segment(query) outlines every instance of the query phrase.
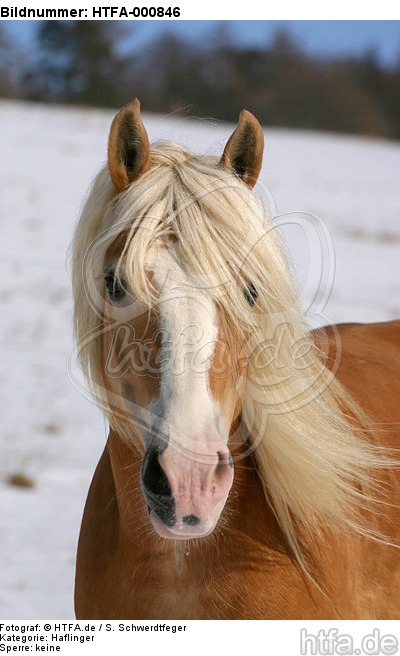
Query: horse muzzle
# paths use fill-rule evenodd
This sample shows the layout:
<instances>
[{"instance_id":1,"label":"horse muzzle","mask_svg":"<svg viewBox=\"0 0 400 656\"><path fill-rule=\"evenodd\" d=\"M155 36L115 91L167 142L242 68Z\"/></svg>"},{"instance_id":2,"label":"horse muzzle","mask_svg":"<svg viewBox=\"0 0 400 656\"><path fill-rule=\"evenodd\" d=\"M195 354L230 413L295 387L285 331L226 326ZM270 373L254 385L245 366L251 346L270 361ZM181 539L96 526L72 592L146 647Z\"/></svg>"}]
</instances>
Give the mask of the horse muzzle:
<instances>
[{"instance_id":1,"label":"horse muzzle","mask_svg":"<svg viewBox=\"0 0 400 656\"><path fill-rule=\"evenodd\" d=\"M153 526L160 536L169 539L188 539L204 537L214 530L224 506L233 482L233 462L226 444L219 438L206 442L195 439L190 440L191 444L190 450L181 444L170 439L167 445L163 450L156 446L150 446L145 455L141 469L141 484Z\"/></svg>"}]
</instances>

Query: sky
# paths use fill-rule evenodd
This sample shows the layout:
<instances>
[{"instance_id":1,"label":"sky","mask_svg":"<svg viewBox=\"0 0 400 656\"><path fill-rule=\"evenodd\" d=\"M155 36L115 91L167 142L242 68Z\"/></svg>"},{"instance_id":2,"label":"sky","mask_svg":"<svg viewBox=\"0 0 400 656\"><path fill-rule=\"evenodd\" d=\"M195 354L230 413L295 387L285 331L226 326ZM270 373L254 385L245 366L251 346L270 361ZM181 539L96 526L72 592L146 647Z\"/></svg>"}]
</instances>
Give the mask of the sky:
<instances>
[{"instance_id":1,"label":"sky","mask_svg":"<svg viewBox=\"0 0 400 656\"><path fill-rule=\"evenodd\" d=\"M382 63L390 64L400 59L400 21L389 20L315 21L298 21L292 20L270 21L259 20L245 21L206 21L202 20L180 21L148 21L144 20L135 22L132 26L125 22L124 26L132 29L132 36L126 41L126 47L140 47L166 31L173 32L199 44L204 44L215 32L216 27L222 23L228 26L236 42L245 45L261 46L271 40L277 29L284 27L289 31L308 54L318 56L353 55L361 54L369 50L374 50ZM17 41L29 48L37 21L4 21L3 25Z\"/></svg>"}]
</instances>

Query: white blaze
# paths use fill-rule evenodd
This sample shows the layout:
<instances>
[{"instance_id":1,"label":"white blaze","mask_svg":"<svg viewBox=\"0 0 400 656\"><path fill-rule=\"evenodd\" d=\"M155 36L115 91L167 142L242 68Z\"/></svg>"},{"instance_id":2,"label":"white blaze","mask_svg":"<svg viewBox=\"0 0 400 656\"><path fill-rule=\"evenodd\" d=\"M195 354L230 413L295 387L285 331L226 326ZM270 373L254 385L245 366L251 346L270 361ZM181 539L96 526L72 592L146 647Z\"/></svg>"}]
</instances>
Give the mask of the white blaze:
<instances>
[{"instance_id":1,"label":"white blaze","mask_svg":"<svg viewBox=\"0 0 400 656\"><path fill-rule=\"evenodd\" d=\"M218 335L217 318L215 306L200 289L196 289L193 283L177 264L167 250L157 252L156 260L151 268L154 272L154 280L160 293L159 299L160 323L162 334L162 346L160 355L161 367L161 385L160 400L165 420L171 429L188 438L201 434L203 438L208 432L215 433L217 426L218 413L209 388L210 368Z\"/></svg>"}]
</instances>

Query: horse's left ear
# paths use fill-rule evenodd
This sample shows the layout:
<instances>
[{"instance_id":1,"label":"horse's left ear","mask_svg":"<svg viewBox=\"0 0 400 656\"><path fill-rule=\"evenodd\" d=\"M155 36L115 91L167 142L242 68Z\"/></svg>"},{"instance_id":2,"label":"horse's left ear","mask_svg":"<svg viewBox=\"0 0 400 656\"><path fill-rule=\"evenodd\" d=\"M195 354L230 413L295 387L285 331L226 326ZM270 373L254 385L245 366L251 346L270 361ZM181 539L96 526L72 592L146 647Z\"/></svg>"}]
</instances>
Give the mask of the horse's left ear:
<instances>
[{"instance_id":1,"label":"horse's left ear","mask_svg":"<svg viewBox=\"0 0 400 656\"><path fill-rule=\"evenodd\" d=\"M261 126L257 119L248 110L243 110L240 112L238 125L226 144L221 160L222 166L238 175L242 180L246 184L251 188L255 185L261 170L264 146L264 138Z\"/></svg>"},{"instance_id":2,"label":"horse's left ear","mask_svg":"<svg viewBox=\"0 0 400 656\"><path fill-rule=\"evenodd\" d=\"M114 119L110 131L108 146L108 166L111 177L117 192L121 191L151 167L149 139L140 115L140 103L137 98L120 110Z\"/></svg>"}]
</instances>

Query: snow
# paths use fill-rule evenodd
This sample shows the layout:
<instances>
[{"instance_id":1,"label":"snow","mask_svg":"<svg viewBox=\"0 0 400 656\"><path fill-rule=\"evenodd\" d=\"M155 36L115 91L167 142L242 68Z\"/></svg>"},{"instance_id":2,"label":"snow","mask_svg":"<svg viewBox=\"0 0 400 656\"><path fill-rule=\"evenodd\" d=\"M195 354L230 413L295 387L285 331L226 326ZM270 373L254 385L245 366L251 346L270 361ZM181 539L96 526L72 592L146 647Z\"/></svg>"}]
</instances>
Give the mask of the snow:
<instances>
[{"instance_id":1,"label":"snow","mask_svg":"<svg viewBox=\"0 0 400 656\"><path fill-rule=\"evenodd\" d=\"M67 361L72 348L71 329L72 305L66 255L79 209L90 181L105 159L108 130L114 112L49 106L2 101L0 105L2 136L0 184L2 239L0 243L1 364L0 368L1 398L0 489L1 502L0 557L2 564L2 585L0 589L0 617L7 619L67 619L73 617L73 584L75 551L86 492L106 437L106 429L100 413L72 383L67 375ZM278 218L299 287L310 321L378 321L400 317L400 198L399 193L400 145L389 141L265 128L266 150L260 190ZM220 153L234 126L218 122L143 115L151 139L173 139L200 153ZM32 488L10 486L8 476L22 472L35 482ZM334 270L337 276L330 291ZM318 279L328 286L323 290Z\"/></svg>"}]
</instances>

